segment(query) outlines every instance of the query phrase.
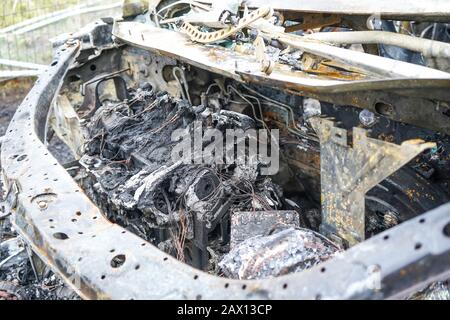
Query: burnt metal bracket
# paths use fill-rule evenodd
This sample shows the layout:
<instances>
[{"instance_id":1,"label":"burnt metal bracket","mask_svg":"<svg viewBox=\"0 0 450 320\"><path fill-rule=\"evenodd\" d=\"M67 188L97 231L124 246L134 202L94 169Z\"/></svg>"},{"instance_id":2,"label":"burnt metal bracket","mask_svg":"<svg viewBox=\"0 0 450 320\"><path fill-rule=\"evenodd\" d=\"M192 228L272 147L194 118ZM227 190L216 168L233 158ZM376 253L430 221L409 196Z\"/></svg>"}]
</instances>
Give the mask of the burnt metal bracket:
<instances>
[{"instance_id":1,"label":"burnt metal bracket","mask_svg":"<svg viewBox=\"0 0 450 320\"><path fill-rule=\"evenodd\" d=\"M116 91L117 98L121 101L123 101L130 98L129 93L128 93L125 80L119 75L129 69L124 69L122 70L98 77L83 84L81 89L81 93L85 98L81 107L80 106L80 110L88 109L93 107L93 111L97 110L102 104L100 97L99 88L101 84L107 81L112 80Z\"/></svg>"},{"instance_id":2,"label":"burnt metal bracket","mask_svg":"<svg viewBox=\"0 0 450 320\"><path fill-rule=\"evenodd\" d=\"M321 232L336 240L336 236L344 241L345 245L352 246L364 240L365 236L365 193L396 171L424 150L435 147L436 143L427 143L418 139L406 141L399 145L367 137L367 133L365 129L355 127L352 132L353 146L349 146L348 134L347 130L336 127L332 120L317 117L309 120L320 138L321 162L321 196L322 218Z\"/></svg>"}]
</instances>

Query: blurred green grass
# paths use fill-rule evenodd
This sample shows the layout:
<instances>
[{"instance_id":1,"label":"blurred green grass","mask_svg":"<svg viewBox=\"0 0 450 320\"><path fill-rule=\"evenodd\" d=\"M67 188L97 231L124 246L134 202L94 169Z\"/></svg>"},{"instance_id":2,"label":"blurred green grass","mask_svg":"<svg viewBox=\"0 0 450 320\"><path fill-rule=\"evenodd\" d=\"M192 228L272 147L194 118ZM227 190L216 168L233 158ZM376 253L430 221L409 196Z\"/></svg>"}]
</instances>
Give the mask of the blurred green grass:
<instances>
[{"instance_id":1,"label":"blurred green grass","mask_svg":"<svg viewBox=\"0 0 450 320\"><path fill-rule=\"evenodd\" d=\"M84 2L79 0L0 0L0 29L23 21L34 17L65 9L69 7Z\"/></svg>"}]
</instances>

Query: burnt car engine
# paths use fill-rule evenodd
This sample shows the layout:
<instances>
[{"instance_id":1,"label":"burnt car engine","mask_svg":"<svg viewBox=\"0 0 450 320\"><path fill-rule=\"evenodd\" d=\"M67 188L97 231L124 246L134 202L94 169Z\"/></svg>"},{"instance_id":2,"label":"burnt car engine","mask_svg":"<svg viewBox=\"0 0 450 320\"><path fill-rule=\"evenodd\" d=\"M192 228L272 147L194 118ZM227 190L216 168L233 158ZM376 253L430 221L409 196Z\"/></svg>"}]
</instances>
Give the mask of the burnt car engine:
<instances>
[{"instance_id":1,"label":"burnt car engine","mask_svg":"<svg viewBox=\"0 0 450 320\"><path fill-rule=\"evenodd\" d=\"M248 129L256 127L253 118L231 111L223 110L212 110L203 106L193 107L185 101L172 98L165 92L154 92L150 84L131 92L130 103L108 103L97 110L86 125L88 141L85 154L80 160L88 173L88 178L82 180L86 190L92 190L92 195L109 215L109 219L127 227L143 238L154 243L181 259L204 269L208 260L207 246L209 242L223 245L229 242L230 212L260 209L278 209L282 207L281 188L269 180L257 175L258 165L257 161L232 167L225 164L221 166L186 164L182 161L173 163L171 155L177 142L171 139L174 130L182 130L189 136L198 125L210 126L225 133L226 129ZM207 141L200 141L202 147L207 148Z\"/></svg>"},{"instance_id":2,"label":"burnt car engine","mask_svg":"<svg viewBox=\"0 0 450 320\"><path fill-rule=\"evenodd\" d=\"M269 6L257 0L196 3L165 1L125 1L123 18L105 18L77 33L55 39L55 61L20 108L1 149L8 210L13 214L12 222L39 257L67 279L78 279L70 284L83 299L104 298L284 298L317 299L450 298L448 287L450 243L449 234L450 200L450 37L446 18L425 12L409 14L390 7L374 18L368 9L316 13L319 9L292 8L290 3ZM59 165L46 148L56 140L62 141L72 153L75 160ZM31 137L27 143L13 144L19 132ZM38 186L28 187L35 177L41 179Z\"/></svg>"}]
</instances>

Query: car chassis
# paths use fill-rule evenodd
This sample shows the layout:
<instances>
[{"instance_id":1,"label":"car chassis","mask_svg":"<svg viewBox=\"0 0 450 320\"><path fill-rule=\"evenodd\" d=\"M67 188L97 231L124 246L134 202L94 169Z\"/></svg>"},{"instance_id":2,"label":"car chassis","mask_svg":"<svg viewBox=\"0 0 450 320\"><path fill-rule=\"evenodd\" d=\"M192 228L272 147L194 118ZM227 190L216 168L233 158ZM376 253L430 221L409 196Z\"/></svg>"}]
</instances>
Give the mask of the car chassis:
<instances>
[{"instance_id":1,"label":"car chassis","mask_svg":"<svg viewBox=\"0 0 450 320\"><path fill-rule=\"evenodd\" d=\"M57 273L84 299L382 299L403 297L434 281L447 279L450 275L450 203L442 206L381 233L352 247L330 260L303 272L262 280L236 280L217 277L188 266L116 224L109 222L68 173L49 152L46 146L49 115L54 101L66 78L95 59L102 51L115 50L124 44L125 23L116 25L113 32L119 41L112 43L103 34L112 27L109 21L95 24L90 29L63 42L56 50L54 61L40 77L35 86L18 109L9 127L2 145L1 159L3 179L7 192L6 203L16 229L40 259ZM237 70L233 76L246 82L267 83L267 76L257 76ZM127 261L119 268L112 268L111 259L118 253L125 255ZM413 152L405 162L425 148L423 146ZM164 48L153 48L156 53L167 53ZM439 87L445 87L449 80L441 80ZM327 97L316 92L312 96ZM383 177L377 177L372 183L380 181ZM443 123L434 123L444 129ZM77 219L77 224L71 223L71 219ZM115 254L110 253L113 243ZM138 39L126 41L130 44ZM348 97L343 93L342 101ZM172 51L171 56L179 57ZM134 25L128 30L136 30Z\"/></svg>"}]
</instances>

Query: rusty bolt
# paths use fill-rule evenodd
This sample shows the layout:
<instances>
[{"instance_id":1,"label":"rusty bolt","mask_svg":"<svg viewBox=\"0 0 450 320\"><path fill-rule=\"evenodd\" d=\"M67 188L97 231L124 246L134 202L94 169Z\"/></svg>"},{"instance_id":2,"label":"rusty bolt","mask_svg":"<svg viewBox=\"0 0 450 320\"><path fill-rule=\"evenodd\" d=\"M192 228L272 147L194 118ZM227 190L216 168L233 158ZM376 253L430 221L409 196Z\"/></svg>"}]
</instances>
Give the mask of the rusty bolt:
<instances>
[{"instance_id":1,"label":"rusty bolt","mask_svg":"<svg viewBox=\"0 0 450 320\"><path fill-rule=\"evenodd\" d=\"M363 109L359 114L359 119L361 124L366 127L370 127L374 125L376 123L376 119L375 114L370 111L366 109Z\"/></svg>"},{"instance_id":2,"label":"rusty bolt","mask_svg":"<svg viewBox=\"0 0 450 320\"><path fill-rule=\"evenodd\" d=\"M392 227L398 224L398 219L395 213L390 211L386 213L385 214L383 217L384 222L386 226Z\"/></svg>"},{"instance_id":3,"label":"rusty bolt","mask_svg":"<svg viewBox=\"0 0 450 320\"><path fill-rule=\"evenodd\" d=\"M45 201L42 201L38 202L38 205L40 209L46 209L47 207L47 203Z\"/></svg>"},{"instance_id":4,"label":"rusty bolt","mask_svg":"<svg viewBox=\"0 0 450 320\"><path fill-rule=\"evenodd\" d=\"M68 39L66 42L66 44L68 47L73 46L77 44L77 40L75 39Z\"/></svg>"}]
</instances>

